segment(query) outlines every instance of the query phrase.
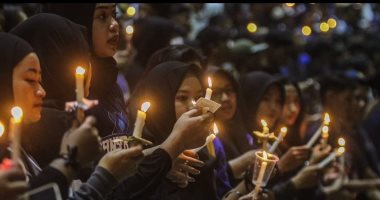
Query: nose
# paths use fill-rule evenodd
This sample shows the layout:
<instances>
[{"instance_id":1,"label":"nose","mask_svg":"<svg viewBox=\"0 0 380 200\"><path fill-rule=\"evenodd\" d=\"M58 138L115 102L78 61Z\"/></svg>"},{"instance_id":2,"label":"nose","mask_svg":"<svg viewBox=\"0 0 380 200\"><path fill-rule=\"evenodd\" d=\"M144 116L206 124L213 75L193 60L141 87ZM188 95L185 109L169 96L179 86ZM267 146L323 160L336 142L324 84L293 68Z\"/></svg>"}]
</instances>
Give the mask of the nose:
<instances>
[{"instance_id":1,"label":"nose","mask_svg":"<svg viewBox=\"0 0 380 200\"><path fill-rule=\"evenodd\" d=\"M289 107L290 107L290 111L293 112L297 111L296 110L296 105L293 103L291 103Z\"/></svg>"},{"instance_id":2,"label":"nose","mask_svg":"<svg viewBox=\"0 0 380 200\"><path fill-rule=\"evenodd\" d=\"M42 86L40 85L36 92L36 95L39 97L44 98L46 96L46 92Z\"/></svg>"},{"instance_id":3,"label":"nose","mask_svg":"<svg viewBox=\"0 0 380 200\"><path fill-rule=\"evenodd\" d=\"M118 32L119 26L118 22L112 17L110 27L109 27L111 32Z\"/></svg>"},{"instance_id":4,"label":"nose","mask_svg":"<svg viewBox=\"0 0 380 200\"><path fill-rule=\"evenodd\" d=\"M224 92L222 92L221 101L227 101L228 99L228 95Z\"/></svg>"}]
</instances>

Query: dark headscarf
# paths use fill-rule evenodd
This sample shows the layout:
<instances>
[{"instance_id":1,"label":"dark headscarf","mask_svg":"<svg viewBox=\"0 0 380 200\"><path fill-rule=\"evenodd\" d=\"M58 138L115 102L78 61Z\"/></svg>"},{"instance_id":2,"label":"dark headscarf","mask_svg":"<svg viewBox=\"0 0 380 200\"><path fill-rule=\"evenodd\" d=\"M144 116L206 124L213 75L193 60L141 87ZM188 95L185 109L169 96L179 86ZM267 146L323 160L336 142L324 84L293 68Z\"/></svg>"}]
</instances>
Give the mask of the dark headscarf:
<instances>
[{"instance_id":1,"label":"dark headscarf","mask_svg":"<svg viewBox=\"0 0 380 200\"><path fill-rule=\"evenodd\" d=\"M47 94L46 99L56 99L64 102L75 100L75 70L77 66L82 66L89 72L90 59L88 46L84 36L85 32L85 28L66 19L60 16L53 14L42 13L31 17L21 24L12 29L11 33L19 36L29 42L36 52L40 60L43 78L42 82Z\"/></svg>"},{"instance_id":2,"label":"dark headscarf","mask_svg":"<svg viewBox=\"0 0 380 200\"><path fill-rule=\"evenodd\" d=\"M147 114L146 125L147 130L144 130L144 137L150 140L156 144L160 144L169 136L176 121L174 102L176 93L180 86L185 76L189 72L194 72L199 80L201 80L201 73L199 67L193 64L187 64L176 61L168 61L160 64L151 71L146 78L139 89L143 92L138 96L132 98L138 98L137 105L133 105L131 112L137 112L136 108L140 108L142 102L147 101L151 101L151 106L149 109Z\"/></svg>"},{"instance_id":3,"label":"dark headscarf","mask_svg":"<svg viewBox=\"0 0 380 200\"><path fill-rule=\"evenodd\" d=\"M18 63L26 56L33 51L32 47L26 42L20 38L16 36L6 33L0 33L0 81L0 89L1 93L0 98L0 120L4 126L8 126L8 121L10 117L10 110L14 103L13 84L13 79L12 81L13 74L13 70ZM4 143L7 139L6 131L0 139L0 147L1 145L0 153L3 152L3 145L6 146Z\"/></svg>"},{"instance_id":4,"label":"dark headscarf","mask_svg":"<svg viewBox=\"0 0 380 200\"><path fill-rule=\"evenodd\" d=\"M256 117L259 105L263 97L266 92L272 85L276 85L280 88L282 100L282 105L284 101L284 92L283 88L280 83L281 83L282 79L280 78L261 71L255 71L247 74L241 77L240 81L241 91L241 96L242 96L240 104L242 113L243 113L243 118L245 122L245 126L247 127L248 131L252 132L254 130L258 130L260 129L256 123L257 122ZM271 129L275 130L275 126Z\"/></svg>"},{"instance_id":5,"label":"dark headscarf","mask_svg":"<svg viewBox=\"0 0 380 200\"><path fill-rule=\"evenodd\" d=\"M78 24L85 26L88 30L88 34L86 38L87 38L89 42L89 46L92 47L92 33L93 17L95 10L96 4L94 3L45 3L42 10L43 12L56 14L64 17Z\"/></svg>"},{"instance_id":6,"label":"dark headscarf","mask_svg":"<svg viewBox=\"0 0 380 200\"><path fill-rule=\"evenodd\" d=\"M89 54L88 45L83 32L85 28L68 20L60 16L53 14L42 13L31 17L21 24L16 27L10 32L23 38L31 44L38 56L40 60L42 72L42 84L47 93L41 114L41 119L38 123L30 124L25 130L25 135L22 139L22 144L26 151L34 157L39 164L43 167L49 163L52 159L57 157L59 153L59 149L63 135L70 127L74 116L64 111L64 103L68 101L75 101L75 70L76 66L80 65L88 70L90 59Z\"/></svg>"}]
</instances>

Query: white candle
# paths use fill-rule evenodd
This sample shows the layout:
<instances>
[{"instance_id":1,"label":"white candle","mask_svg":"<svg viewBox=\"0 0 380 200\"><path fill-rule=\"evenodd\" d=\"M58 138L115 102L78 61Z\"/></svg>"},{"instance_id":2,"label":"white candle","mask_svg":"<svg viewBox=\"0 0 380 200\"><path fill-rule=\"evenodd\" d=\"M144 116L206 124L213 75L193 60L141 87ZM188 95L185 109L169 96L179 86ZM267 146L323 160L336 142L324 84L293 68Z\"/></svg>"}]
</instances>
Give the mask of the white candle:
<instances>
[{"instance_id":1,"label":"white candle","mask_svg":"<svg viewBox=\"0 0 380 200\"><path fill-rule=\"evenodd\" d=\"M208 150L210 155L212 155L210 156L214 158L216 157L214 143L213 145L213 140L214 140L216 136L219 132L218 128L217 127L216 123L214 123L213 126L213 134L210 135L215 135L212 140L212 141L208 142L207 145Z\"/></svg>"},{"instance_id":2,"label":"white candle","mask_svg":"<svg viewBox=\"0 0 380 200\"><path fill-rule=\"evenodd\" d=\"M286 127L282 127L278 139L274 140L276 141L274 142L269 150L269 153L273 153L279 144L283 139L286 135L287 133L287 129Z\"/></svg>"},{"instance_id":3,"label":"white candle","mask_svg":"<svg viewBox=\"0 0 380 200\"><path fill-rule=\"evenodd\" d=\"M261 122L263 126L263 134L264 136L268 136L269 134L269 129L265 120L261 120ZM266 151L267 149L267 138L263 138L263 150Z\"/></svg>"},{"instance_id":4,"label":"white candle","mask_svg":"<svg viewBox=\"0 0 380 200\"><path fill-rule=\"evenodd\" d=\"M254 196L253 200L254 199L258 196L264 176L266 170L267 164L266 160L268 159L267 154L264 150L262 154L263 155L263 159L260 169L258 177L256 181L255 192L254 191Z\"/></svg>"},{"instance_id":5,"label":"white candle","mask_svg":"<svg viewBox=\"0 0 380 200\"><path fill-rule=\"evenodd\" d=\"M21 125L23 114L23 112L21 108L16 106L11 109L11 114L12 116L10 122L10 134L11 140L12 156L12 160L16 163L18 163L18 161L20 158L20 153L21 133Z\"/></svg>"},{"instance_id":6,"label":"white candle","mask_svg":"<svg viewBox=\"0 0 380 200\"><path fill-rule=\"evenodd\" d=\"M146 115L146 111L148 110L150 106L150 102L144 102L141 107L141 110L138 110L137 113L137 118L135 124L134 130L133 132L133 136L136 137L141 138L142 136L142 131L145 124Z\"/></svg>"},{"instance_id":7,"label":"white candle","mask_svg":"<svg viewBox=\"0 0 380 200\"><path fill-rule=\"evenodd\" d=\"M212 91L211 86L212 88L212 82L210 77L208 77L208 86L210 86L206 89L206 93L205 98L209 100L210 100L212 95Z\"/></svg>"},{"instance_id":8,"label":"white candle","mask_svg":"<svg viewBox=\"0 0 380 200\"><path fill-rule=\"evenodd\" d=\"M5 127L1 121L0 122L0 138L1 138L5 131Z\"/></svg>"},{"instance_id":9,"label":"white candle","mask_svg":"<svg viewBox=\"0 0 380 200\"><path fill-rule=\"evenodd\" d=\"M319 169L320 168L324 168L325 167L338 156L342 155L344 153L345 149L344 147L339 147L338 149L333 152L327 157L322 161L318 164Z\"/></svg>"},{"instance_id":10,"label":"white candle","mask_svg":"<svg viewBox=\"0 0 380 200\"><path fill-rule=\"evenodd\" d=\"M345 154L341 155L339 159L340 163L340 164L344 171L345 161L345 155L343 155ZM338 141L338 143L340 147L344 147L345 146L345 142L344 138L339 138Z\"/></svg>"},{"instance_id":11,"label":"white candle","mask_svg":"<svg viewBox=\"0 0 380 200\"><path fill-rule=\"evenodd\" d=\"M84 79L85 69L83 67L79 66L76 69L76 97L77 103L83 103L84 93Z\"/></svg>"},{"instance_id":12,"label":"white candle","mask_svg":"<svg viewBox=\"0 0 380 200\"><path fill-rule=\"evenodd\" d=\"M310 139L306 145L306 147L311 148L313 146L320 136L322 132L322 127L326 126L326 127L328 126L330 122L330 118L328 113L325 113L323 125L320 127L318 129L313 135L311 139ZM327 130L328 132L328 127Z\"/></svg>"}]
</instances>

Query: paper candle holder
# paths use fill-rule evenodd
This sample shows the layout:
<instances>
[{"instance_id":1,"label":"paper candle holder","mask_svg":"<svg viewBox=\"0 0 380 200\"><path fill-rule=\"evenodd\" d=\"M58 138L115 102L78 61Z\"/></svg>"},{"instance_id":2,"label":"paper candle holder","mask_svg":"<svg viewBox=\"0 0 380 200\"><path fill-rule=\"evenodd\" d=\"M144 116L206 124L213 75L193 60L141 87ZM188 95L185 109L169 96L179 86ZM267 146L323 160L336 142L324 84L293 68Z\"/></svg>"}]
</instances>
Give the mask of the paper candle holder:
<instances>
[{"instance_id":1,"label":"paper candle holder","mask_svg":"<svg viewBox=\"0 0 380 200\"><path fill-rule=\"evenodd\" d=\"M196 102L195 106L200 108L204 108L208 107L210 112L215 113L221 106L222 105L214 101L207 99L203 97L202 97L200 98L196 101Z\"/></svg>"}]
</instances>

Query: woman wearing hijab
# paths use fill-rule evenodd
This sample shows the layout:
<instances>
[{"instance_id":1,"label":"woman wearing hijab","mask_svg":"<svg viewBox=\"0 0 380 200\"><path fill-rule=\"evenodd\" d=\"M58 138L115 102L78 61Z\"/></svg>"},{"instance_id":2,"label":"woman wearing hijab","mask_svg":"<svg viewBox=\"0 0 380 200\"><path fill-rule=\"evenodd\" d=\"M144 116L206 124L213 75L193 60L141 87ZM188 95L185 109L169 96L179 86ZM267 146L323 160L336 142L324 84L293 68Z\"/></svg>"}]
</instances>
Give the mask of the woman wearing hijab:
<instances>
[{"instance_id":1,"label":"woman wearing hijab","mask_svg":"<svg viewBox=\"0 0 380 200\"><path fill-rule=\"evenodd\" d=\"M1 53L0 61L2 64L0 71L1 76L0 83L2 91L0 119L6 124L10 118L10 110L12 106L16 105L22 108L24 113L22 126L24 131L21 132L21 138L26 136L26 129L28 124L39 121L41 117L42 100L46 94L40 83L41 81L41 72L39 59L30 45L23 40L13 35L1 33L0 38L1 47L0 49ZM67 165L65 159L61 158L57 158L51 161L49 165L43 169L39 168L35 163L32 156L20 146L21 155L20 160L27 177L31 189L41 186L50 182L58 183L62 195L66 196L68 192L67 190L74 174L75 174L74 165ZM82 126L78 129L74 130L70 135L66 135L65 139L62 141L60 153L63 155L69 155L66 147L71 147L76 146L80 151L75 162L83 165L88 163L94 157L89 155L96 153L92 148L79 146L85 142L90 145L96 144L97 139L97 135L92 133L89 129ZM84 123L85 126L91 127L93 120L87 119ZM6 126L6 130L10 128ZM82 159L86 157L89 159Z\"/></svg>"},{"instance_id":2,"label":"woman wearing hijab","mask_svg":"<svg viewBox=\"0 0 380 200\"><path fill-rule=\"evenodd\" d=\"M180 115L193 107L192 100L196 100L204 94L201 82L201 74L200 69L197 65L184 63L176 61L169 61L160 64L153 68L141 84L139 88L139 96L132 96L143 101L147 99L152 102L152 106L147 117L146 124L143 136L156 144L160 144L169 137L174 124L178 119ZM154 194L153 199L219 199L230 187L226 171L226 163L223 150L219 139L214 139L216 157L212 158L204 147L199 153L199 159L204 161L205 165L200 170L200 174L195 177L195 182L189 184L187 188L181 189L177 188L176 184L165 181L161 184ZM142 103L137 101L137 104Z\"/></svg>"},{"instance_id":3,"label":"woman wearing hijab","mask_svg":"<svg viewBox=\"0 0 380 200\"><path fill-rule=\"evenodd\" d=\"M116 20L116 4L112 3L82 4L70 4L64 3L60 4L45 4L45 12L55 13L71 20L88 28L87 38L90 48L91 55L92 77L89 99L97 99L100 103L90 112L99 120L96 126L99 131L104 143L111 143L118 136L127 134L128 130L128 122L126 112L126 107L122 91L117 83L118 70L116 66L116 62L113 57L116 54L119 37L119 25Z\"/></svg>"}]
</instances>

